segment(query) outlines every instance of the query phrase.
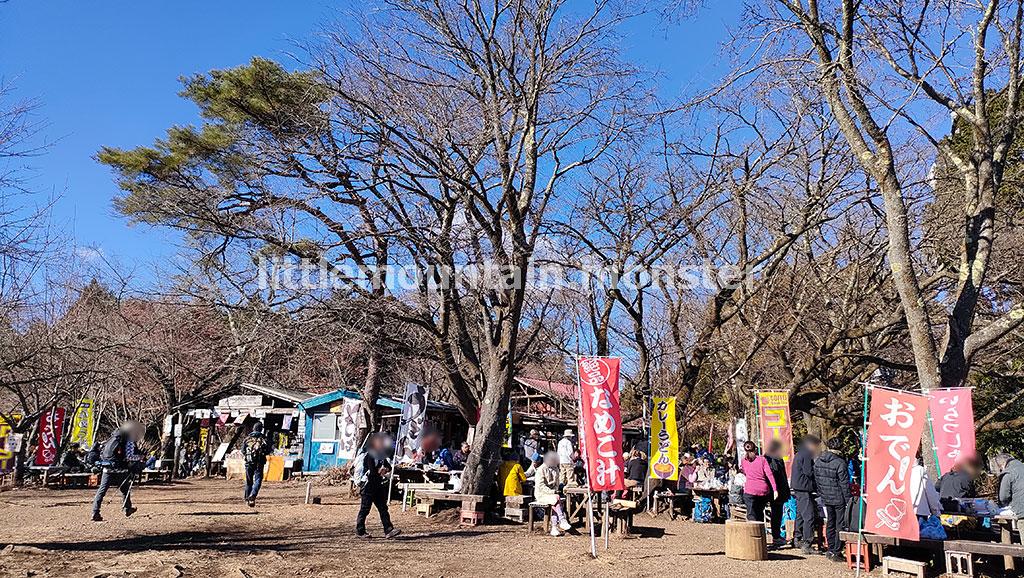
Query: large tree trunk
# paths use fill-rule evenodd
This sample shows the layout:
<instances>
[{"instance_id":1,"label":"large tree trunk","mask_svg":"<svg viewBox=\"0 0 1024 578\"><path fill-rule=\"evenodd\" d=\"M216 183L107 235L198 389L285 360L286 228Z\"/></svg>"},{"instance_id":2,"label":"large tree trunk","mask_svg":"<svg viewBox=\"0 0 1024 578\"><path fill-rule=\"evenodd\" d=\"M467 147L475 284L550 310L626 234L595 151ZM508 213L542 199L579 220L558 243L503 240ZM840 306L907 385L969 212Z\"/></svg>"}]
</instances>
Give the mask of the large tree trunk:
<instances>
[{"instance_id":1,"label":"large tree trunk","mask_svg":"<svg viewBox=\"0 0 1024 578\"><path fill-rule=\"evenodd\" d=\"M505 428L514 373L510 358L502 354L503 359L494 361L486 377L485 396L480 408L480 417L476 426L476 433L471 453L465 467L462 479L462 492L466 494L488 495L500 461L500 452L504 442Z\"/></svg>"},{"instance_id":2,"label":"large tree trunk","mask_svg":"<svg viewBox=\"0 0 1024 578\"><path fill-rule=\"evenodd\" d=\"M386 361L381 353L372 344L367 363L367 371L362 390L363 410L365 419L364 426L360 429L358 437L360 445L370 432L379 431L380 421L380 410L377 404L380 394L381 384L386 368Z\"/></svg>"}]
</instances>

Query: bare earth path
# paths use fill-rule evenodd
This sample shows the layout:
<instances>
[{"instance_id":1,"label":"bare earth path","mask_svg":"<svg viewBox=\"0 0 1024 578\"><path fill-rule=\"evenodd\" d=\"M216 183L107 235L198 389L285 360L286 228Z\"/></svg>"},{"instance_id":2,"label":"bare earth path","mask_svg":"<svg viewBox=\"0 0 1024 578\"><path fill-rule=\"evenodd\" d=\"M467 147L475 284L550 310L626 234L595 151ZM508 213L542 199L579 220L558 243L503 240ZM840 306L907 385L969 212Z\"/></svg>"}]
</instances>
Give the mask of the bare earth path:
<instances>
[{"instance_id":1,"label":"bare earth path","mask_svg":"<svg viewBox=\"0 0 1024 578\"><path fill-rule=\"evenodd\" d=\"M791 549L773 555L770 561L755 563L734 561L723 557L723 527L637 516L637 525L646 537L623 541L613 534L608 551L599 550L599 559L591 560L587 535L570 535L555 539L538 532L528 536L519 525L492 525L463 529L450 522L420 518L393 503L392 514L403 535L395 540L359 540L353 536L356 504L335 487L314 488L323 505L303 506L304 484L267 484L254 511L240 500L241 487L237 481L205 480L165 486L143 486L132 494L139 512L127 520L118 510L121 495L111 491L104 509L105 523L88 522L91 490L22 490L0 493L0 549L0 576L266 577L307 576L546 576L562 578L609 576L695 576L719 578L734 576L832 577L853 575L841 564L831 563L818 556L806 559ZM379 520L371 513L370 532L380 535Z\"/></svg>"}]
</instances>

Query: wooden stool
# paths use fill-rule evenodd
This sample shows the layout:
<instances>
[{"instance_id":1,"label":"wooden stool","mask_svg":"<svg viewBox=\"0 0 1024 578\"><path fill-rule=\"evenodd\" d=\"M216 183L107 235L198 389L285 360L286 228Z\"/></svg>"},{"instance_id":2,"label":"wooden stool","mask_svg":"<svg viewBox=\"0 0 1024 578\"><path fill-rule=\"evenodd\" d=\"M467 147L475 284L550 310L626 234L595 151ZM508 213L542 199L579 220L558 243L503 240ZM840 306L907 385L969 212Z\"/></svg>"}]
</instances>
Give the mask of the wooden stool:
<instances>
[{"instance_id":1,"label":"wooden stool","mask_svg":"<svg viewBox=\"0 0 1024 578\"><path fill-rule=\"evenodd\" d=\"M968 577L973 578L974 575L973 568L972 554L965 552L949 551L945 551L946 574L953 576Z\"/></svg>"},{"instance_id":2,"label":"wooden stool","mask_svg":"<svg viewBox=\"0 0 1024 578\"><path fill-rule=\"evenodd\" d=\"M885 556L882 562L883 576L892 576L891 572L900 572L910 574L920 578L925 578L925 573L926 563L913 560L904 559L890 556Z\"/></svg>"},{"instance_id":3,"label":"wooden stool","mask_svg":"<svg viewBox=\"0 0 1024 578\"><path fill-rule=\"evenodd\" d=\"M550 505L533 503L529 506L527 531L531 533L534 529L535 519L534 508L543 508L544 512L543 516L544 522L544 531L549 533L550 529L553 506Z\"/></svg>"},{"instance_id":4,"label":"wooden stool","mask_svg":"<svg viewBox=\"0 0 1024 578\"><path fill-rule=\"evenodd\" d=\"M758 561L767 560L767 542L764 522L742 522L734 520L727 520L725 526L725 553L726 557L739 560Z\"/></svg>"},{"instance_id":5,"label":"wooden stool","mask_svg":"<svg viewBox=\"0 0 1024 578\"><path fill-rule=\"evenodd\" d=\"M846 562L849 569L855 569L857 562L857 544L854 542L847 542L845 545L845 552ZM871 557L869 551L869 545L866 543L861 543L860 549L861 561L861 568L867 572L871 572Z\"/></svg>"}]
</instances>

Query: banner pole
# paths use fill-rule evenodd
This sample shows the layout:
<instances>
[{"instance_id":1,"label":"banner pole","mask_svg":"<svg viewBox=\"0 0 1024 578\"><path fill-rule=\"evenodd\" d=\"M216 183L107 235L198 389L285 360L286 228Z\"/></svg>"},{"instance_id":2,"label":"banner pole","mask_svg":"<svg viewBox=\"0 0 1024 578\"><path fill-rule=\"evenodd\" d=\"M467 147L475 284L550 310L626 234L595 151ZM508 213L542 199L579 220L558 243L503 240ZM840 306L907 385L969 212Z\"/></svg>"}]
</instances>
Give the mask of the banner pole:
<instances>
[{"instance_id":1,"label":"banner pole","mask_svg":"<svg viewBox=\"0 0 1024 578\"><path fill-rule=\"evenodd\" d=\"M593 558L597 559L597 552L595 528L593 513L593 500L592 481L589 474L589 467L586 467L587 471L586 475L588 495L587 494L589 524L591 548L591 554ZM578 424L582 424L583 414L583 395L578 356L576 359L577 387L577 392L579 400L578 410L579 414ZM585 432L581 430L578 433L582 442L584 453L584 461L585 465L589 465L589 447L585 442Z\"/></svg>"},{"instance_id":2,"label":"banner pole","mask_svg":"<svg viewBox=\"0 0 1024 578\"><path fill-rule=\"evenodd\" d=\"M869 389L865 386L863 398L863 420L861 441L860 445L861 461L861 476L859 486L859 501L858 508L859 512L858 521L858 535L856 559L856 577L859 578L861 570L861 561L863 537L864 515L866 498L865 487L865 473L866 449L868 418L869 407L868 402Z\"/></svg>"}]
</instances>

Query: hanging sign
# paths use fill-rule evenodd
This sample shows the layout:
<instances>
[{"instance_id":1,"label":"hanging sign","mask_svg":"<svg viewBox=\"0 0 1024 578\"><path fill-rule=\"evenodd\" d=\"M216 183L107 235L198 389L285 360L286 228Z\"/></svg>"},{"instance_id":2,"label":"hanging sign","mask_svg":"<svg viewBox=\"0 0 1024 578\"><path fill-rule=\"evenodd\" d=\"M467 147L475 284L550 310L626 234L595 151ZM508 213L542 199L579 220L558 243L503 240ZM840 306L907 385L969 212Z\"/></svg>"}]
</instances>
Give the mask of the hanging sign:
<instances>
[{"instance_id":1,"label":"hanging sign","mask_svg":"<svg viewBox=\"0 0 1024 578\"><path fill-rule=\"evenodd\" d=\"M362 412L362 400L353 398L345 398L344 403L341 405L337 423L339 432L338 457L344 459L351 459L355 457L357 449L359 425L360 416Z\"/></svg>"},{"instance_id":2,"label":"hanging sign","mask_svg":"<svg viewBox=\"0 0 1024 578\"><path fill-rule=\"evenodd\" d=\"M424 385L409 382L406 386L397 438L395 459L396 463L415 461L417 453L421 447L427 408L427 391Z\"/></svg>"}]
</instances>

